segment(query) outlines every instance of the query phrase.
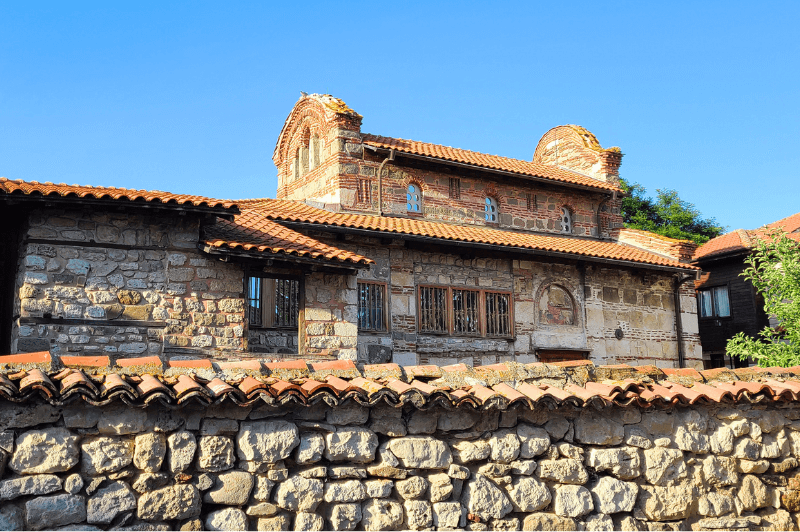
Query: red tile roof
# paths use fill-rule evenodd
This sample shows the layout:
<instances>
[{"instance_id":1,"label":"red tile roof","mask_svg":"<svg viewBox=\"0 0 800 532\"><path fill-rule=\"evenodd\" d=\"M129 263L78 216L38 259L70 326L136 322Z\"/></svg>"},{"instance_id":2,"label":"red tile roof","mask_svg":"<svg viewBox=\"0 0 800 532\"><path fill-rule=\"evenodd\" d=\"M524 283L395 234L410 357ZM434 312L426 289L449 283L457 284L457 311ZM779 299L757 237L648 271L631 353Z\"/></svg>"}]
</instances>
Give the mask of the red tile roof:
<instances>
[{"instance_id":1,"label":"red tile roof","mask_svg":"<svg viewBox=\"0 0 800 532\"><path fill-rule=\"evenodd\" d=\"M491 408L506 409L518 403L528 408L564 405L580 407L616 405L620 406L661 407L677 404L709 404L745 402L800 402L800 368L748 368L722 371L660 370L651 366L594 366L590 361L579 364L505 363L473 368L463 365L439 368L378 364L358 369L350 360L317 363L300 360L267 363L257 360L222 362L212 360L155 362L153 358L119 360L116 366L96 367L97 357L65 357L60 360L47 353L0 356L0 399L16 402L29 400L61 404L74 395L95 406L119 400L134 406L157 402L174 405L228 402L242 407L257 404L279 405L288 403L315 404L321 400L333 405L348 400L371 406L385 401L392 405L412 404L418 407L435 404L451 408L464 405L484 409ZM125 366L132 371L118 371Z\"/></svg>"},{"instance_id":2,"label":"red tile roof","mask_svg":"<svg viewBox=\"0 0 800 532\"><path fill-rule=\"evenodd\" d=\"M785 232L790 233L795 233L800 231L800 213L795 214L766 225L767 228L782 228Z\"/></svg>"},{"instance_id":3,"label":"red tile roof","mask_svg":"<svg viewBox=\"0 0 800 532\"><path fill-rule=\"evenodd\" d=\"M373 264L373 260L355 253L328 245L283 226L266 218L261 214L252 210L245 210L232 221L220 220L215 224L204 229L204 242L213 248L240 251L293 255L303 257L358 264Z\"/></svg>"},{"instance_id":4,"label":"red tile roof","mask_svg":"<svg viewBox=\"0 0 800 532\"><path fill-rule=\"evenodd\" d=\"M601 190L622 192L618 186L579 173L553 166L488 154L417 141L369 134L363 134L362 139L364 144L378 148L393 149L399 152L423 156L517 174L524 176L541 178L558 182Z\"/></svg>"},{"instance_id":5,"label":"red tile roof","mask_svg":"<svg viewBox=\"0 0 800 532\"><path fill-rule=\"evenodd\" d=\"M754 230L737 229L708 241L697 249L693 257L694 261L705 258L739 251L743 252L753 248L757 239L764 237L767 229L781 229L787 233L789 237L800 242L800 212Z\"/></svg>"},{"instance_id":6,"label":"red tile roof","mask_svg":"<svg viewBox=\"0 0 800 532\"><path fill-rule=\"evenodd\" d=\"M168 192L139 190L110 187L104 187L58 184L48 182L42 183L35 181L10 180L0 176L0 200L5 196L24 196L38 198L50 198L57 199L68 198L102 200L127 201L155 205L208 209L237 212L237 206L234 201L213 199L201 196L174 194Z\"/></svg>"},{"instance_id":7,"label":"red tile roof","mask_svg":"<svg viewBox=\"0 0 800 532\"><path fill-rule=\"evenodd\" d=\"M696 250L693 256L694 260L736 251L743 251L750 248L752 244L747 230L741 229L736 230L712 239L711 239Z\"/></svg>"},{"instance_id":8,"label":"red tile roof","mask_svg":"<svg viewBox=\"0 0 800 532\"><path fill-rule=\"evenodd\" d=\"M477 226L466 226L408 218L339 213L332 212L312 207L300 202L283 200L263 199L242 201L241 206L249 212L257 213L268 219L280 222L298 222L316 224L322 226L334 226L426 237L447 240L493 245L590 258L605 259L683 269L698 269L693 266L660 256L641 249L606 241L551 235L536 234Z\"/></svg>"}]
</instances>

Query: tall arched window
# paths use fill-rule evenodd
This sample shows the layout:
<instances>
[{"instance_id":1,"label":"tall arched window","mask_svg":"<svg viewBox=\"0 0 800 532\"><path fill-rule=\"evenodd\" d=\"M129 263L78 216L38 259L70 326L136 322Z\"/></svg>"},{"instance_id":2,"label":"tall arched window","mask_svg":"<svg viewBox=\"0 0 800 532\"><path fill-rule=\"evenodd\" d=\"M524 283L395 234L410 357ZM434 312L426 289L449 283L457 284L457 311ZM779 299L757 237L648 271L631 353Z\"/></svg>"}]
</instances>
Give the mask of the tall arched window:
<instances>
[{"instance_id":1,"label":"tall arched window","mask_svg":"<svg viewBox=\"0 0 800 532\"><path fill-rule=\"evenodd\" d=\"M572 219L570 211L567 207L561 207L561 216L560 221L561 227L561 231L565 233L572 233Z\"/></svg>"},{"instance_id":2,"label":"tall arched window","mask_svg":"<svg viewBox=\"0 0 800 532\"><path fill-rule=\"evenodd\" d=\"M315 134L311 136L310 145L311 154L310 155L310 169L312 170L317 167L320 163L320 140L319 135Z\"/></svg>"},{"instance_id":3,"label":"tall arched window","mask_svg":"<svg viewBox=\"0 0 800 532\"><path fill-rule=\"evenodd\" d=\"M484 206L485 218L486 222L498 222L498 203L496 199L492 197L486 197Z\"/></svg>"},{"instance_id":4,"label":"tall arched window","mask_svg":"<svg viewBox=\"0 0 800 532\"><path fill-rule=\"evenodd\" d=\"M309 150L308 146L302 146L300 149L300 160L301 172L300 170L301 175L305 175L309 170Z\"/></svg>"},{"instance_id":5,"label":"tall arched window","mask_svg":"<svg viewBox=\"0 0 800 532\"><path fill-rule=\"evenodd\" d=\"M407 212L412 213L421 213L422 197L422 192L419 185L413 183L408 185L407 190Z\"/></svg>"}]
</instances>

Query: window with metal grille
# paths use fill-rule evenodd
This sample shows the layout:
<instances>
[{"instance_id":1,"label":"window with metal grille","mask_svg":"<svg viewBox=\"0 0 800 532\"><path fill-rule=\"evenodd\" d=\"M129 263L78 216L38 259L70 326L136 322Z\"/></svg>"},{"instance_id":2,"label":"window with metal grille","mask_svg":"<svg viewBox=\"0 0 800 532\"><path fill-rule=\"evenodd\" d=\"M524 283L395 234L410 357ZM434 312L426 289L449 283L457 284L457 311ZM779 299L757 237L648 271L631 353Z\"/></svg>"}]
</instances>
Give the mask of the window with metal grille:
<instances>
[{"instance_id":1,"label":"window with metal grille","mask_svg":"<svg viewBox=\"0 0 800 532\"><path fill-rule=\"evenodd\" d=\"M419 288L419 331L423 332L444 333L448 332L448 313L447 294L448 290L445 288L423 286Z\"/></svg>"},{"instance_id":2,"label":"window with metal grille","mask_svg":"<svg viewBox=\"0 0 800 532\"><path fill-rule=\"evenodd\" d=\"M298 323L299 305L299 281L294 279L280 279L249 277L247 281L248 293L247 292L248 321L251 326L273 328L296 328Z\"/></svg>"},{"instance_id":3,"label":"window with metal grille","mask_svg":"<svg viewBox=\"0 0 800 532\"><path fill-rule=\"evenodd\" d=\"M386 331L386 300L385 296L386 290L386 285L374 283L366 283L358 282L358 300L359 304L358 313L358 326L360 331Z\"/></svg>"},{"instance_id":4,"label":"window with metal grille","mask_svg":"<svg viewBox=\"0 0 800 532\"><path fill-rule=\"evenodd\" d=\"M526 207L528 211L532 211L536 209L536 197L534 194L530 193L526 193Z\"/></svg>"},{"instance_id":5,"label":"window with metal grille","mask_svg":"<svg viewBox=\"0 0 800 532\"><path fill-rule=\"evenodd\" d=\"M513 337L513 321L511 293L449 287L422 286L418 288L419 298L419 321L418 332L423 333L447 333L464 336L507 337Z\"/></svg>"},{"instance_id":6,"label":"window with metal grille","mask_svg":"<svg viewBox=\"0 0 800 532\"><path fill-rule=\"evenodd\" d=\"M460 178L450 178L449 183L449 191L451 199L460 199L461 186L460 185Z\"/></svg>"},{"instance_id":7,"label":"window with metal grille","mask_svg":"<svg viewBox=\"0 0 800 532\"><path fill-rule=\"evenodd\" d=\"M511 336L510 293L485 292L486 336Z\"/></svg>"},{"instance_id":8,"label":"window with metal grille","mask_svg":"<svg viewBox=\"0 0 800 532\"><path fill-rule=\"evenodd\" d=\"M452 289L453 325L453 332L456 334L480 334L479 311L479 291L472 290Z\"/></svg>"}]
</instances>

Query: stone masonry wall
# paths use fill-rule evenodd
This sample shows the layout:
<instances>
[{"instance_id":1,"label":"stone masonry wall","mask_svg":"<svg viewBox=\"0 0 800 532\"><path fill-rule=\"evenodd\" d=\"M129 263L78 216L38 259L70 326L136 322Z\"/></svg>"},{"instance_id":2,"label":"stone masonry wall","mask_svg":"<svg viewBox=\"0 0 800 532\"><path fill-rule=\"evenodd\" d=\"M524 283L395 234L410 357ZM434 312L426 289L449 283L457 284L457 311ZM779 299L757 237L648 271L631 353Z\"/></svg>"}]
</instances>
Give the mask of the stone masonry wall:
<instances>
[{"instance_id":1,"label":"stone masonry wall","mask_svg":"<svg viewBox=\"0 0 800 532\"><path fill-rule=\"evenodd\" d=\"M244 328L243 274L240 266L207 259L197 251L199 219L194 217L70 210L47 209L32 212L20 255L16 289L15 313L20 319L13 329L14 352L51 350L55 352L111 355L120 357L162 353L168 347L223 350L242 350Z\"/></svg>"},{"instance_id":2,"label":"stone masonry wall","mask_svg":"<svg viewBox=\"0 0 800 532\"><path fill-rule=\"evenodd\" d=\"M613 407L601 410L567 407L476 411L470 408L420 410L411 405L363 407L351 402L339 406L243 407L229 404L207 407L133 409L120 403L98 408L77 402L61 407L3 402L0 406L0 530L38 530L78 524L82 530L583 530L796 530L800 513L800 410L795 404L677 407L665 410Z\"/></svg>"},{"instance_id":3,"label":"stone masonry wall","mask_svg":"<svg viewBox=\"0 0 800 532\"><path fill-rule=\"evenodd\" d=\"M305 299L303 315L301 322L301 344L303 348L302 355L312 357L332 357L336 359L357 360L357 352L356 348L358 337L356 275L328 274L316 272L305 276Z\"/></svg>"},{"instance_id":4,"label":"stone masonry wall","mask_svg":"<svg viewBox=\"0 0 800 532\"><path fill-rule=\"evenodd\" d=\"M311 354L339 352L339 357L366 363L396 362L404 365L425 364L445 365L459 363L486 365L506 361L535 362L537 350L585 350L597 364L651 364L661 367L678 367L678 342L675 323L673 275L585 264L583 271L576 263L553 263L497 257L469 257L447 253L409 249L399 238L391 241L348 236L334 244L374 259L376 264L350 278L319 274L307 278L306 299L307 345ZM513 292L514 338L506 338L424 334L418 332L418 289L421 284ZM385 332L357 332L357 351L349 351L353 327L357 330L357 297L356 284L359 280L386 284L389 329ZM681 289L683 338L686 366L702 369L702 356L697 326L696 295L684 284ZM564 289L571 299L573 319L562 323L542 319L545 292L551 285ZM324 241L329 236L313 232L314 237ZM343 336L337 340L336 326ZM622 338L616 338L618 328L622 331Z\"/></svg>"}]
</instances>

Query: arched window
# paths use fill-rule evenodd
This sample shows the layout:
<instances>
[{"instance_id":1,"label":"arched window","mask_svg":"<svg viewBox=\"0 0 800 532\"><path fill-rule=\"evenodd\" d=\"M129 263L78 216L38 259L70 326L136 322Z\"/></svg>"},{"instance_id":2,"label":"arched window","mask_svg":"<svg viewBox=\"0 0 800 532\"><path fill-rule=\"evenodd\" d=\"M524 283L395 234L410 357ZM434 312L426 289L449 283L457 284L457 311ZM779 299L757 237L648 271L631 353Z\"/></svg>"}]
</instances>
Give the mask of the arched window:
<instances>
[{"instance_id":1,"label":"arched window","mask_svg":"<svg viewBox=\"0 0 800 532\"><path fill-rule=\"evenodd\" d=\"M302 146L300 149L300 160L301 172L300 170L301 175L305 175L309 170L309 150L308 146Z\"/></svg>"},{"instance_id":2,"label":"arched window","mask_svg":"<svg viewBox=\"0 0 800 532\"><path fill-rule=\"evenodd\" d=\"M422 192L419 185L413 183L408 185L407 190L407 212L414 213L421 213L422 197Z\"/></svg>"},{"instance_id":3,"label":"arched window","mask_svg":"<svg viewBox=\"0 0 800 532\"><path fill-rule=\"evenodd\" d=\"M560 221L561 227L561 231L565 233L572 233L572 219L570 211L567 207L561 207L561 216Z\"/></svg>"},{"instance_id":4,"label":"arched window","mask_svg":"<svg viewBox=\"0 0 800 532\"><path fill-rule=\"evenodd\" d=\"M484 206L485 218L486 222L498 222L498 204L496 199L492 197L486 197Z\"/></svg>"},{"instance_id":5,"label":"arched window","mask_svg":"<svg viewBox=\"0 0 800 532\"><path fill-rule=\"evenodd\" d=\"M310 144L310 148L311 152L310 157L310 169L312 170L320 165L320 140L319 135L315 134L311 136Z\"/></svg>"}]
</instances>

